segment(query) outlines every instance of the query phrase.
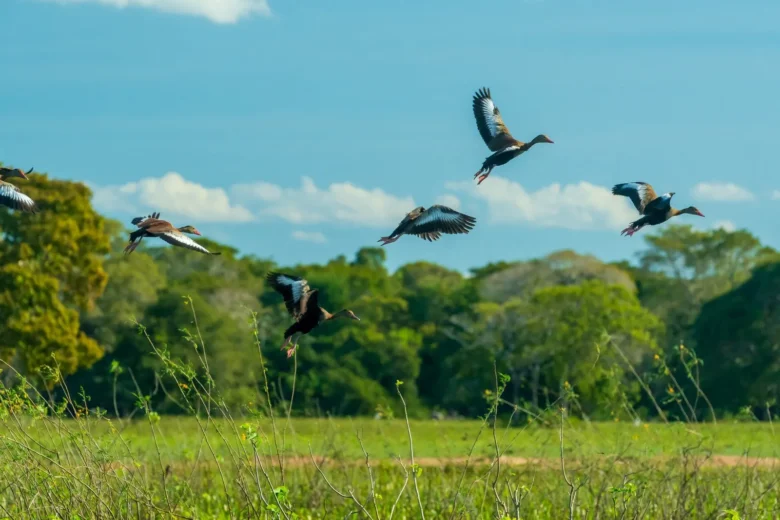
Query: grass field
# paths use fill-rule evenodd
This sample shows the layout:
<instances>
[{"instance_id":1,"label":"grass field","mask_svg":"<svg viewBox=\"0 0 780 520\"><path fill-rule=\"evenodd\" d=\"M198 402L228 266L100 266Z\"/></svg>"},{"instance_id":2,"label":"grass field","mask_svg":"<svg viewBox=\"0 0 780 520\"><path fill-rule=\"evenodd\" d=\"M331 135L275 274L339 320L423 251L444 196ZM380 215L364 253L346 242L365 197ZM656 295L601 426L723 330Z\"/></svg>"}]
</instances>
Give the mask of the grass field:
<instances>
[{"instance_id":1,"label":"grass field","mask_svg":"<svg viewBox=\"0 0 780 520\"><path fill-rule=\"evenodd\" d=\"M780 514L775 463L780 448L771 423L670 424L592 423L563 419L558 427L533 422L520 425L497 424L495 430L481 421L409 421L361 419L309 419L229 418L157 417L153 413L141 420L117 421L92 416L69 419L48 416L35 419L11 412L2 423L1 511L9 518L343 518L421 518L420 508L427 518L646 518L775 518ZM414 444L414 464L409 450L409 431ZM561 434L563 438L563 471L561 465Z\"/></svg>"}]
</instances>

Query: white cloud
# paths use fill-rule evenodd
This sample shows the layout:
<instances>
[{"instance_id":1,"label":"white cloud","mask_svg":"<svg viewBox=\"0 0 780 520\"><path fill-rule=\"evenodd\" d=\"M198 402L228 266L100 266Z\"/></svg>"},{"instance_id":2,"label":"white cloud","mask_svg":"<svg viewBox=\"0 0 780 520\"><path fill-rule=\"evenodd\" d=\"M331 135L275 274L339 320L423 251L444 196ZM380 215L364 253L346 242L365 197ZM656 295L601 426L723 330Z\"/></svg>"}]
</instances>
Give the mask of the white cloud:
<instances>
[{"instance_id":1,"label":"white cloud","mask_svg":"<svg viewBox=\"0 0 780 520\"><path fill-rule=\"evenodd\" d=\"M441 205L448 207L455 210L459 210L461 205L460 200L455 196L451 194L446 194L436 198L435 203Z\"/></svg>"},{"instance_id":2,"label":"white cloud","mask_svg":"<svg viewBox=\"0 0 780 520\"><path fill-rule=\"evenodd\" d=\"M163 219L166 215L186 217L205 222L245 222L253 220L251 212L242 206L232 204L226 192L221 188L208 188L185 179L179 173L169 172L159 178L146 178L139 181L116 186L93 187L94 194L93 203L98 210L114 212L133 212L160 211L163 215Z\"/></svg>"},{"instance_id":3,"label":"white cloud","mask_svg":"<svg viewBox=\"0 0 780 520\"><path fill-rule=\"evenodd\" d=\"M538 227L551 227L571 229L619 229L640 217L627 198L613 196L609 189L583 181L577 184L560 185L556 183L529 193L520 184L499 176L491 176L486 182L479 186L470 182L457 182L447 183L447 189L461 191L487 202L492 222L500 223L524 223Z\"/></svg>"},{"instance_id":4,"label":"white cloud","mask_svg":"<svg viewBox=\"0 0 780 520\"><path fill-rule=\"evenodd\" d=\"M772 200L780 200L780 190L774 190L771 195Z\"/></svg>"},{"instance_id":5,"label":"white cloud","mask_svg":"<svg viewBox=\"0 0 780 520\"><path fill-rule=\"evenodd\" d=\"M693 188L693 196L699 200L720 201L730 201L735 202L752 200L754 197L752 193L746 189L733 183L723 183L715 182L711 183L703 182L696 184Z\"/></svg>"},{"instance_id":6,"label":"white cloud","mask_svg":"<svg viewBox=\"0 0 780 520\"><path fill-rule=\"evenodd\" d=\"M325 236L320 232L309 232L297 230L292 233L292 237L297 240L310 242L320 244L325 243L327 240Z\"/></svg>"},{"instance_id":7,"label":"white cloud","mask_svg":"<svg viewBox=\"0 0 780 520\"><path fill-rule=\"evenodd\" d=\"M714 229L723 229L724 231L731 232L736 231L737 227L735 223L729 220L721 220L714 223L713 226Z\"/></svg>"},{"instance_id":8,"label":"white cloud","mask_svg":"<svg viewBox=\"0 0 780 520\"><path fill-rule=\"evenodd\" d=\"M216 23L224 24L235 23L240 19L255 14L263 16L271 16L271 11L267 0L49 0L47 1L63 4L94 3L111 6L118 8L137 7L153 9L169 13L202 16Z\"/></svg>"},{"instance_id":9,"label":"white cloud","mask_svg":"<svg viewBox=\"0 0 780 520\"><path fill-rule=\"evenodd\" d=\"M397 197L375 188L371 190L358 187L350 183L334 183L324 189L318 188L310 177L303 177L300 188L282 188L276 185L261 182L249 184L234 185L231 189L232 196L248 206L256 209L256 214L279 218L297 224L308 224L326 222L346 222L363 227L381 227L395 225L412 209L416 206L412 197Z\"/></svg>"}]
</instances>

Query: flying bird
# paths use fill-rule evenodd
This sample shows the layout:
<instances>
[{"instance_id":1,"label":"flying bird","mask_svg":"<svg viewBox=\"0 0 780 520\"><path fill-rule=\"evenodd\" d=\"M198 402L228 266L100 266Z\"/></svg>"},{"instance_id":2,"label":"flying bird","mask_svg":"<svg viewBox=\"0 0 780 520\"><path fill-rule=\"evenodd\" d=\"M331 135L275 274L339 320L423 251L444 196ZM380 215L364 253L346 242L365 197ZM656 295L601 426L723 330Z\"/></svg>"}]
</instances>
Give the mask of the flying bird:
<instances>
[{"instance_id":1,"label":"flying bird","mask_svg":"<svg viewBox=\"0 0 780 520\"><path fill-rule=\"evenodd\" d=\"M658 196L651 185L644 182L636 181L636 182L617 184L612 189L613 195L621 195L630 198L642 218L630 223L628 227L621 231L621 235L631 236L646 225L657 225L667 221L671 218L683 214L690 214L705 217L696 207L692 206L679 210L671 207L671 200L676 192L671 192Z\"/></svg>"},{"instance_id":2,"label":"flying bird","mask_svg":"<svg viewBox=\"0 0 780 520\"><path fill-rule=\"evenodd\" d=\"M130 233L130 242L124 250L125 254L130 254L136 249L144 237L157 237L170 244L175 246L182 247L202 253L212 255L220 255L220 252L211 252L185 235L184 233L194 234L199 236L202 234L196 229L190 225L177 228L167 221L159 219L159 211L145 218L141 217L134 218L131 222L139 228L139 229Z\"/></svg>"},{"instance_id":3,"label":"flying bird","mask_svg":"<svg viewBox=\"0 0 780 520\"><path fill-rule=\"evenodd\" d=\"M490 174L493 168L505 164L516 157L522 154L538 143L554 143L547 135L540 134L527 143L518 140L513 137L504 123L497 107L492 100L490 90L482 87L473 97L473 110L479 132L482 138L490 150L494 153L485 159L480 170L473 176L478 179L478 184L484 181Z\"/></svg>"},{"instance_id":4,"label":"flying bird","mask_svg":"<svg viewBox=\"0 0 780 520\"><path fill-rule=\"evenodd\" d=\"M0 167L0 204L9 207L13 209L31 213L36 213L38 209L34 201L28 196L24 194L14 185L5 181L5 179L12 178L17 178L28 179L27 175L33 171L33 168L25 172L18 168L12 169L10 168Z\"/></svg>"},{"instance_id":5,"label":"flying bird","mask_svg":"<svg viewBox=\"0 0 780 520\"><path fill-rule=\"evenodd\" d=\"M287 357L289 358L295 353L300 336L305 335L324 322L343 317L359 321L359 319L352 310L344 309L333 314L318 305L318 289L311 290L306 279L286 274L271 272L266 277L272 288L283 296L288 313L295 319L295 323L284 332L284 342L280 350L288 348ZM293 345L290 349L287 347L292 341ZM297 334L296 340L292 338Z\"/></svg>"},{"instance_id":6,"label":"flying bird","mask_svg":"<svg viewBox=\"0 0 780 520\"><path fill-rule=\"evenodd\" d=\"M421 206L416 208L406 215L397 227L389 236L380 238L381 246L397 241L404 234L414 235L431 242L439 239L442 233L451 234L467 234L472 230L476 222L475 218L458 212L448 207L440 205L434 205L427 209Z\"/></svg>"}]
</instances>

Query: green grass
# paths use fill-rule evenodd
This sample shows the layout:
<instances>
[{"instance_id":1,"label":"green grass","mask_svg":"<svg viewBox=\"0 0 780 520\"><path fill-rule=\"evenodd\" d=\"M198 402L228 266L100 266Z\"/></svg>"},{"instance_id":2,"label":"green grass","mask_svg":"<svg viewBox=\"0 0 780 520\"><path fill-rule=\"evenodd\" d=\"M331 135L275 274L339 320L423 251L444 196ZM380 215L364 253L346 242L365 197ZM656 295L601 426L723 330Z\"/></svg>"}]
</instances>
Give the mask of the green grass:
<instances>
[{"instance_id":1,"label":"green grass","mask_svg":"<svg viewBox=\"0 0 780 520\"><path fill-rule=\"evenodd\" d=\"M567 422L566 443L577 447L578 454L585 456L613 455L619 452L632 457L675 455L684 448L701 443L701 448L716 455L763 457L780 457L780 436L775 436L771 424L755 422L723 422L719 424L645 423L637 426L623 422L587 422L572 420ZM366 418L292 418L287 429L286 451L288 455L308 456L310 445L315 455L352 459L362 458L362 452L355 435L360 432L365 447L373 459L387 459L409 454L406 424L403 420L377 420ZM459 458L467 455L480 429L481 420L410 420L416 457L429 458ZM531 458L558 458L560 453L558 429L531 424L513 425L507 432L506 455ZM188 460L202 443L197 422L193 417L165 417L155 428L158 442L169 460ZM95 439L103 443L115 438L112 430L119 428L137 458L143 460L156 456L148 420L143 419L124 422L95 421L89 428ZM216 430L230 431L229 420L215 419L206 432L219 455L228 455L229 451ZM247 424L256 429L267 442L273 437L270 419L235 419L237 425ZM495 455L492 437L483 434L475 446L474 455L480 457ZM45 430L30 424L30 434L44 445L50 442ZM240 427L238 435L228 433L231 447L240 444ZM286 419L277 417L277 428L284 429Z\"/></svg>"},{"instance_id":2,"label":"green grass","mask_svg":"<svg viewBox=\"0 0 780 520\"><path fill-rule=\"evenodd\" d=\"M110 419L79 404L84 398L73 400L56 373L51 376L67 399L54 404L27 386L0 389L0 518L125 519L191 518L196 519L294 519L369 518L373 520L412 519L526 519L553 520L569 518L776 519L780 514L779 472L773 463L780 450L772 423L724 421L717 423L594 423L571 419L555 405L526 416L511 405L502 405L495 420L506 378L496 373L496 391L486 393L486 420L408 421L406 417L390 420L317 418L286 418L290 403L272 401L265 381L259 383L267 401L246 417L229 410L207 378L169 359L152 345L165 365L165 377L173 378L185 407L199 414L189 417L159 417L144 398L138 398L140 420ZM577 409L576 395L570 388L561 399ZM617 405L628 418L637 416L624 401ZM403 409L402 384L398 382L398 397ZM667 401L685 411L680 400Z\"/></svg>"},{"instance_id":3,"label":"green grass","mask_svg":"<svg viewBox=\"0 0 780 520\"><path fill-rule=\"evenodd\" d=\"M562 429L529 424L496 427L496 444L491 428L480 421L410 421L416 460L422 467L414 470L409 459L407 422L399 420L293 418L285 429L285 418L276 418L276 442L270 419L166 417L126 421L100 419L31 418L12 414L2 421L0 463L0 503L7 518L88 518L93 516L127 518L343 518L354 510L356 517L368 517L355 500L340 497L331 486L348 498L350 490L372 518L388 518L398 496L393 518L420 518L419 507L412 481L418 475L420 499L427 518L496 518L497 509L508 518L567 519L571 502L575 518L666 518L712 518L732 508L747 518L775 518L780 511L776 487L778 476L768 467L707 465L710 455L778 457L779 446L771 425L765 423L671 424L589 423L566 419ZM568 480L578 489L573 502L560 466L560 435L562 431ZM358 434L369 457L374 485L373 492ZM497 443L502 453L502 468L494 464ZM465 471L465 459L474 445L470 468ZM309 457L309 446L322 472Z\"/></svg>"}]
</instances>

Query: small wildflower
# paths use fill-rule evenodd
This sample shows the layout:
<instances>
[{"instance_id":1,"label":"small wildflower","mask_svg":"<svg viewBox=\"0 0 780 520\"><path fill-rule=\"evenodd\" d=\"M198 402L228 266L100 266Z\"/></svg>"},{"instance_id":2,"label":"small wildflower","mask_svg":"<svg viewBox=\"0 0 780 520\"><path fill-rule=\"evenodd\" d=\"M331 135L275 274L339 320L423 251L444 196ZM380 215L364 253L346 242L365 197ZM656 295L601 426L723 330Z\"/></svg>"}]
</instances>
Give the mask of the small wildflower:
<instances>
[{"instance_id":1,"label":"small wildflower","mask_svg":"<svg viewBox=\"0 0 780 520\"><path fill-rule=\"evenodd\" d=\"M654 360L658 361L659 359L660 361L660 356L657 354L654 355Z\"/></svg>"},{"instance_id":2,"label":"small wildflower","mask_svg":"<svg viewBox=\"0 0 780 520\"><path fill-rule=\"evenodd\" d=\"M189 388L187 384L183 383L180 383L179 385L181 389L186 390Z\"/></svg>"},{"instance_id":3,"label":"small wildflower","mask_svg":"<svg viewBox=\"0 0 780 520\"><path fill-rule=\"evenodd\" d=\"M667 390L668 393L670 394L674 394L675 392L674 388L670 385Z\"/></svg>"},{"instance_id":4,"label":"small wildflower","mask_svg":"<svg viewBox=\"0 0 780 520\"><path fill-rule=\"evenodd\" d=\"M644 422L643 426L646 430L647 429L649 428L649 424L645 423Z\"/></svg>"}]
</instances>

